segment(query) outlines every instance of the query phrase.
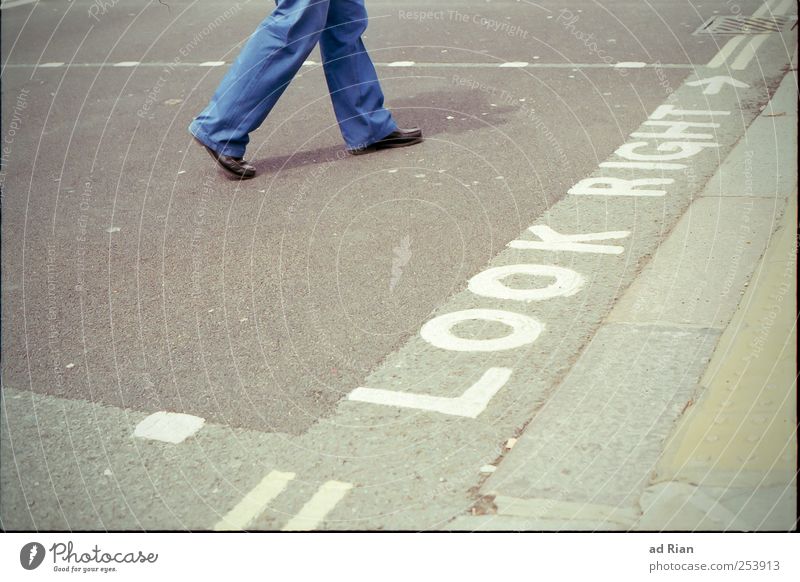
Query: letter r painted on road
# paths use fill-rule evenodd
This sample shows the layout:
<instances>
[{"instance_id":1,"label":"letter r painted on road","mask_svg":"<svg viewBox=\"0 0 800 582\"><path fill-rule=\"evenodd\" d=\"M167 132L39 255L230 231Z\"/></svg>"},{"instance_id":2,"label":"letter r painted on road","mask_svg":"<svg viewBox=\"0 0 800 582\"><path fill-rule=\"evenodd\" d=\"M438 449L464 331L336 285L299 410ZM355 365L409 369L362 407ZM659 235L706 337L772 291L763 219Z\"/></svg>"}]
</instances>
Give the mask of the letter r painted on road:
<instances>
[{"instance_id":1,"label":"letter r painted on road","mask_svg":"<svg viewBox=\"0 0 800 582\"><path fill-rule=\"evenodd\" d=\"M528 230L540 238L540 241L522 240L511 241L507 246L518 249L545 250L605 254L623 254L624 246L614 245L588 244L594 241L601 241L626 238L630 235L630 231L614 231L567 235L559 233L545 225L533 225Z\"/></svg>"}]
</instances>

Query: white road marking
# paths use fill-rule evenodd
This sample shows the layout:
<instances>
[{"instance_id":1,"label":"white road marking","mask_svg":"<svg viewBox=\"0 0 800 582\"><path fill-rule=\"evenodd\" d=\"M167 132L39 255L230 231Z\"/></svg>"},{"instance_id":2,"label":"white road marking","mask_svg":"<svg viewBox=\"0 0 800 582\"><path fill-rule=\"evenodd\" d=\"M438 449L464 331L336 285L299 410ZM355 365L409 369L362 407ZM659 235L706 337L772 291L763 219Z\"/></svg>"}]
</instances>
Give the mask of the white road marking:
<instances>
[{"instance_id":1,"label":"white road marking","mask_svg":"<svg viewBox=\"0 0 800 582\"><path fill-rule=\"evenodd\" d=\"M201 63L197 66L206 67L216 67L225 65L225 61L207 61L202 63Z\"/></svg>"},{"instance_id":2,"label":"white road marking","mask_svg":"<svg viewBox=\"0 0 800 582\"><path fill-rule=\"evenodd\" d=\"M113 67L134 67L140 65L140 62L136 61L121 61L123 62L118 62L113 64Z\"/></svg>"},{"instance_id":3,"label":"white road marking","mask_svg":"<svg viewBox=\"0 0 800 582\"><path fill-rule=\"evenodd\" d=\"M47 62L49 63L44 63L37 66L40 68L55 68L63 66L66 63L62 62Z\"/></svg>"},{"instance_id":4,"label":"white road marking","mask_svg":"<svg viewBox=\"0 0 800 582\"><path fill-rule=\"evenodd\" d=\"M691 116L701 116L730 115L730 111L720 110L691 110L675 109L675 106L670 104L662 104L656 108L653 113L650 114L649 119L654 120L664 119L667 115L680 117Z\"/></svg>"},{"instance_id":5,"label":"white road marking","mask_svg":"<svg viewBox=\"0 0 800 582\"><path fill-rule=\"evenodd\" d=\"M641 62L619 62L614 65L614 68L643 68L647 66L647 63Z\"/></svg>"},{"instance_id":6,"label":"white road marking","mask_svg":"<svg viewBox=\"0 0 800 582\"><path fill-rule=\"evenodd\" d=\"M668 178L642 179L628 179L609 177L589 177L578 182L568 190L568 194L575 195L633 196L643 196L652 197L665 195L667 191L641 188L639 186L647 186L668 185L674 183L674 179ZM621 146L615 153L623 157L627 157L619 151L626 146ZM633 142L637 144L643 144L647 142Z\"/></svg>"},{"instance_id":7,"label":"white road marking","mask_svg":"<svg viewBox=\"0 0 800 582\"><path fill-rule=\"evenodd\" d=\"M0 3L0 10L10 9L15 7L33 3L39 0L15 0L13 1L4 2Z\"/></svg>"},{"instance_id":8,"label":"white road marking","mask_svg":"<svg viewBox=\"0 0 800 582\"><path fill-rule=\"evenodd\" d=\"M499 67L504 68L515 68L526 67L530 64L529 63L525 61L510 61L512 62L508 62L500 64Z\"/></svg>"},{"instance_id":9,"label":"white road marking","mask_svg":"<svg viewBox=\"0 0 800 582\"><path fill-rule=\"evenodd\" d=\"M468 284L468 289L474 294L479 296L528 302L545 300L560 296L570 296L575 294L581 289L585 282L582 275L571 269L551 265L529 264L515 264L486 269L471 278ZM521 289L509 287L502 283L503 278L519 274L556 279L544 288Z\"/></svg>"},{"instance_id":10,"label":"white road marking","mask_svg":"<svg viewBox=\"0 0 800 582\"><path fill-rule=\"evenodd\" d=\"M719 144L715 142L696 142L673 141L660 143L656 148L659 152L671 152L673 153L653 154L644 154L635 152L640 148L652 147L648 142L629 142L619 147L615 152L615 154L626 159L634 161L671 161L688 158L698 154L705 148L712 148L719 147Z\"/></svg>"},{"instance_id":11,"label":"white road marking","mask_svg":"<svg viewBox=\"0 0 800 582\"><path fill-rule=\"evenodd\" d=\"M225 516L214 526L214 531L242 531L267 508L268 504L280 494L295 477L294 473L272 471L253 489Z\"/></svg>"},{"instance_id":12,"label":"white road marking","mask_svg":"<svg viewBox=\"0 0 800 582\"><path fill-rule=\"evenodd\" d=\"M309 531L317 528L327 515L347 494L354 487L351 483L336 481L328 481L322 485L312 498L303 506L299 513L288 522L282 531Z\"/></svg>"},{"instance_id":13,"label":"white road marking","mask_svg":"<svg viewBox=\"0 0 800 582\"><path fill-rule=\"evenodd\" d=\"M708 63L708 67L712 68L716 68L721 66L744 39L745 37L741 35L737 35L729 40Z\"/></svg>"},{"instance_id":14,"label":"white road marking","mask_svg":"<svg viewBox=\"0 0 800 582\"><path fill-rule=\"evenodd\" d=\"M423 325L420 331L421 337L430 344L445 350L487 352L500 351L514 349L534 342L543 330L543 325L531 317L522 314L496 309L469 309L449 313L436 317ZM501 323L512 328L512 332L502 337L491 339L466 339L455 336L451 331L453 327L463 322L476 320Z\"/></svg>"},{"instance_id":15,"label":"white road marking","mask_svg":"<svg viewBox=\"0 0 800 582\"><path fill-rule=\"evenodd\" d=\"M715 136L714 134L704 133L696 133L686 132L685 130L693 127L706 128L719 128L719 123L701 122L694 122L663 120L646 120L643 125L658 127L666 127L667 129L661 132L647 132L639 131L630 133L630 136L635 138L676 139L697 139L712 140Z\"/></svg>"},{"instance_id":16,"label":"white road marking","mask_svg":"<svg viewBox=\"0 0 800 582\"><path fill-rule=\"evenodd\" d=\"M782 14L781 9L785 10L794 0L783 1L781 0L766 0L753 14L753 16L761 17L762 16L767 16L771 14ZM771 8L771 6L775 6L775 8Z\"/></svg>"},{"instance_id":17,"label":"white road marking","mask_svg":"<svg viewBox=\"0 0 800 582\"><path fill-rule=\"evenodd\" d=\"M202 428L205 422L203 418L187 414L159 411L148 416L137 425L133 433L134 437L177 444L193 435Z\"/></svg>"},{"instance_id":18,"label":"white road marking","mask_svg":"<svg viewBox=\"0 0 800 582\"><path fill-rule=\"evenodd\" d=\"M387 64L386 66L391 67L407 67L414 66L416 62L412 61L395 61Z\"/></svg>"},{"instance_id":19,"label":"white road marking","mask_svg":"<svg viewBox=\"0 0 800 582\"><path fill-rule=\"evenodd\" d=\"M487 370L478 381L469 388L460 396L455 398L439 397L422 394L400 392L388 390L363 387L356 388L347 396L350 400L383 405L432 411L448 415L475 418L481 414L495 394L505 385L512 373L512 368L492 367Z\"/></svg>"},{"instance_id":20,"label":"white road marking","mask_svg":"<svg viewBox=\"0 0 800 582\"><path fill-rule=\"evenodd\" d=\"M733 62L731 68L735 70L740 70L745 69L755 55L758 49L768 36L763 34L751 39L749 43L745 46Z\"/></svg>"},{"instance_id":21,"label":"white road marking","mask_svg":"<svg viewBox=\"0 0 800 582\"><path fill-rule=\"evenodd\" d=\"M687 164L682 164L670 162L635 162L631 161L619 162L613 161L611 162L602 162L598 165L602 168L617 168L640 169L645 169L678 170L685 169Z\"/></svg>"},{"instance_id":22,"label":"white road marking","mask_svg":"<svg viewBox=\"0 0 800 582\"><path fill-rule=\"evenodd\" d=\"M749 88L748 84L737 80L728 76L716 76L685 83L689 86L698 86L707 85L702 94L711 95L718 94L725 85L729 85L735 88Z\"/></svg>"},{"instance_id":23,"label":"white road marking","mask_svg":"<svg viewBox=\"0 0 800 582\"><path fill-rule=\"evenodd\" d=\"M591 242L626 238L630 235L630 231L616 231L593 233L566 235L557 232L545 225L534 225L527 230L540 238L540 241L520 240L511 241L507 246L511 248L589 253L606 254L620 254L624 251L624 247L615 245L590 244Z\"/></svg>"}]
</instances>

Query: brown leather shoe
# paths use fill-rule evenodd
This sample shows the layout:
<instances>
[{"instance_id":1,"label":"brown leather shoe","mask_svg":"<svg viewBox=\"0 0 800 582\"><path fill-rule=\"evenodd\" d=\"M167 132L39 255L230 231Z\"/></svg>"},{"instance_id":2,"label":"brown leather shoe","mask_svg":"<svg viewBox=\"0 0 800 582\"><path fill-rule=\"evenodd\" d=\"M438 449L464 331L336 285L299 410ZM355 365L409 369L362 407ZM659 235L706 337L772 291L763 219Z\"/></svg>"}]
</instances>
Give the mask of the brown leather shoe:
<instances>
[{"instance_id":1,"label":"brown leather shoe","mask_svg":"<svg viewBox=\"0 0 800 582\"><path fill-rule=\"evenodd\" d=\"M256 171L254 167L246 161L241 158L237 158L219 154L195 137L195 139L223 169L234 176L240 179L250 179L256 175Z\"/></svg>"},{"instance_id":2,"label":"brown leather shoe","mask_svg":"<svg viewBox=\"0 0 800 582\"><path fill-rule=\"evenodd\" d=\"M379 141L364 147L348 150L351 155L359 155L368 153L383 149L406 147L417 144L423 141L422 132L421 128L413 128L409 129L398 129Z\"/></svg>"}]
</instances>

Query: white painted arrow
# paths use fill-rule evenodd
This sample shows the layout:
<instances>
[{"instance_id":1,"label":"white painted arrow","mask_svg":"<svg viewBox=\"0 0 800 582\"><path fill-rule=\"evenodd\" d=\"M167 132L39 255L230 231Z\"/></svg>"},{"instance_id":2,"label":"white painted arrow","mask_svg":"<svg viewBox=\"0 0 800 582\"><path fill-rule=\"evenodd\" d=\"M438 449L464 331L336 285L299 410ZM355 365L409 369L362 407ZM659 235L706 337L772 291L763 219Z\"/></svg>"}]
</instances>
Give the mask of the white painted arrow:
<instances>
[{"instance_id":1,"label":"white painted arrow","mask_svg":"<svg viewBox=\"0 0 800 582\"><path fill-rule=\"evenodd\" d=\"M698 86L707 85L703 92L703 94L709 95L718 94L724 85L728 84L734 87L741 88L749 88L748 84L727 76L716 76L711 78L699 79L699 80L686 83L689 86Z\"/></svg>"}]
</instances>

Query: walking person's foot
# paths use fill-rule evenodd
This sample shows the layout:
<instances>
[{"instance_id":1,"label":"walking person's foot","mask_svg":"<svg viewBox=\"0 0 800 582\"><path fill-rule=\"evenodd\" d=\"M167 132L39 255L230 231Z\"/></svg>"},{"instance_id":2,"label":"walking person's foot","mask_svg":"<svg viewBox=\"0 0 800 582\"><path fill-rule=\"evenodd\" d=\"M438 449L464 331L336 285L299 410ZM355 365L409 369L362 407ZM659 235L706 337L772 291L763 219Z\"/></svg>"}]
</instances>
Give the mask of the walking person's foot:
<instances>
[{"instance_id":1,"label":"walking person's foot","mask_svg":"<svg viewBox=\"0 0 800 582\"><path fill-rule=\"evenodd\" d=\"M195 137L194 139L203 147L220 166L230 174L240 179L250 179L256 175L256 170L251 164L241 158L224 155L218 153Z\"/></svg>"},{"instance_id":2,"label":"walking person's foot","mask_svg":"<svg viewBox=\"0 0 800 582\"><path fill-rule=\"evenodd\" d=\"M401 129L399 128L387 136L376 142L367 146L348 150L351 155L359 155L368 153L383 149L406 147L417 144L423 141L422 132L421 128Z\"/></svg>"}]
</instances>

